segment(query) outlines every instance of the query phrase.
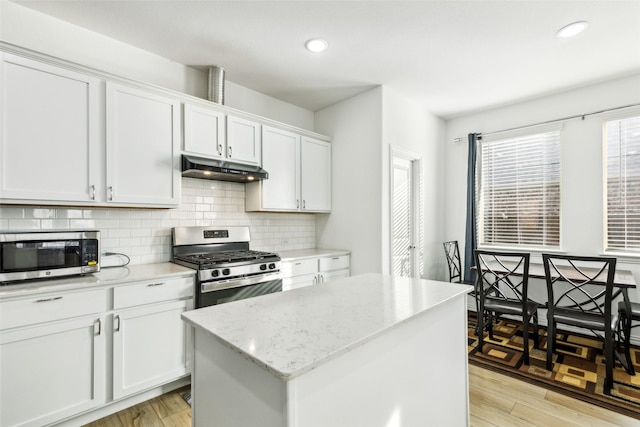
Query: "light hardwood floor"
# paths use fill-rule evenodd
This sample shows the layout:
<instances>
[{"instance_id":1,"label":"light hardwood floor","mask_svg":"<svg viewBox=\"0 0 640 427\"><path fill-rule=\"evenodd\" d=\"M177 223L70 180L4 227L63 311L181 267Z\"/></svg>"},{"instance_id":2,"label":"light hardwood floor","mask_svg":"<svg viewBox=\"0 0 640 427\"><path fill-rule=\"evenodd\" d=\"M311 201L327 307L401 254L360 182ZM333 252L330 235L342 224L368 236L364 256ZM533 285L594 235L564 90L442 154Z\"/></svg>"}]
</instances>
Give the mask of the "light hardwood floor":
<instances>
[{"instance_id":1,"label":"light hardwood floor","mask_svg":"<svg viewBox=\"0 0 640 427\"><path fill-rule=\"evenodd\" d=\"M630 427L640 427L640 421L527 383L516 379L471 365L469 369L470 420L472 427ZM182 393L189 388L183 388L166 394L89 424L85 427L191 427L191 409L182 398Z\"/></svg>"}]
</instances>

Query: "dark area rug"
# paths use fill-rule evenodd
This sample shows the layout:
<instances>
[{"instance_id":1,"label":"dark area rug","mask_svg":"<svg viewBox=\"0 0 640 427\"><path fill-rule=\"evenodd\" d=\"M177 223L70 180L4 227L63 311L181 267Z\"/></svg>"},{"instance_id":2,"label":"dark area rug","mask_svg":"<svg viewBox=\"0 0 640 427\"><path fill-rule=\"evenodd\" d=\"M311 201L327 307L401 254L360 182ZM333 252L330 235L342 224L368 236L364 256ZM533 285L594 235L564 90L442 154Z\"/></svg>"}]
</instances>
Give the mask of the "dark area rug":
<instances>
[{"instance_id":1,"label":"dark area rug","mask_svg":"<svg viewBox=\"0 0 640 427\"><path fill-rule=\"evenodd\" d=\"M528 382L623 414L640 420L640 348L633 346L631 350L631 356L637 375L631 377L617 361L614 371L614 386L609 394L605 394L604 389L605 366L603 352L603 342L592 336L559 332L557 338L557 356L554 355L553 372L545 370L547 336L545 328L540 328L540 349L534 349L532 340L530 337L530 365L525 365L522 360L523 341L522 336L522 326L519 322L502 319L494 326L494 339L490 340L486 331L483 351L479 352L477 346L478 338L475 333L476 318L474 314L469 314L468 341L469 363L509 375Z\"/></svg>"}]
</instances>

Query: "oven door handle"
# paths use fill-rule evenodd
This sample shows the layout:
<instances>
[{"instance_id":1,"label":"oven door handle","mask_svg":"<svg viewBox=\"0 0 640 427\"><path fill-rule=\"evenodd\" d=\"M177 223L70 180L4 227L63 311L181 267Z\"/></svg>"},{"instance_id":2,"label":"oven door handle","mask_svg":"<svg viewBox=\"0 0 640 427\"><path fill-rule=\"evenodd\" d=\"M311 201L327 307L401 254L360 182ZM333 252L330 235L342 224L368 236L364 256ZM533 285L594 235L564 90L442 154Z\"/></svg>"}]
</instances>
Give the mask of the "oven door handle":
<instances>
[{"instance_id":1,"label":"oven door handle","mask_svg":"<svg viewBox=\"0 0 640 427\"><path fill-rule=\"evenodd\" d=\"M220 280L205 282L201 282L200 287L202 293L244 286L252 285L275 280L283 279L283 273L279 271L277 272L273 272L249 276L240 278L236 278L225 280Z\"/></svg>"}]
</instances>

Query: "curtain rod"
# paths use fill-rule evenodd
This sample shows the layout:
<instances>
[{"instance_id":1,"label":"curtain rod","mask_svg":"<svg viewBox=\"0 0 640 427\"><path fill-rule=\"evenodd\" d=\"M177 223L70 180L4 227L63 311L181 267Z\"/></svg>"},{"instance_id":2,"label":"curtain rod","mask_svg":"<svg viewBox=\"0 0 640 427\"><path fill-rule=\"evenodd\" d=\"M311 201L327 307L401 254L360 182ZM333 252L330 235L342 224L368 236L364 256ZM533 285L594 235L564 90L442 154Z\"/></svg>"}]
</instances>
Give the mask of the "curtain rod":
<instances>
[{"instance_id":1,"label":"curtain rod","mask_svg":"<svg viewBox=\"0 0 640 427\"><path fill-rule=\"evenodd\" d=\"M536 126L548 124L579 118L583 120L588 116L594 115L617 110L640 106L640 103L633 104L617 107L602 110L581 114L566 117L537 123L510 128L501 130L478 134L481 136L491 135L499 133L522 129ZM453 142L459 142L463 141L463 138L455 138Z\"/></svg>"}]
</instances>

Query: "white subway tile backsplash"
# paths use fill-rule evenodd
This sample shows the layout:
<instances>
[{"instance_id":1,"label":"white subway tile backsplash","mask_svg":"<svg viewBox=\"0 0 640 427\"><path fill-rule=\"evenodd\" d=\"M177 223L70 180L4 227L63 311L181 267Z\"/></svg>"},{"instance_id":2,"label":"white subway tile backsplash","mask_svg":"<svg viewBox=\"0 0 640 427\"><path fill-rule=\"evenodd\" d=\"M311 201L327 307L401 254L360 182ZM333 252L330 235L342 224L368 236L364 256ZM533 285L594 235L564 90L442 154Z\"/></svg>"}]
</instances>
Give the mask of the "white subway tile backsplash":
<instances>
[{"instance_id":1,"label":"white subway tile backsplash","mask_svg":"<svg viewBox=\"0 0 640 427\"><path fill-rule=\"evenodd\" d=\"M101 231L102 252L122 253L128 256L131 264L143 264L169 261L171 256L171 227L180 226L249 226L251 234L251 249L273 251L310 248L315 247L315 214L306 214L245 212L244 197L244 184L183 178L181 206L175 209L123 209L26 206L0 206L0 230L97 229ZM104 265L121 265L124 257L109 256Z\"/></svg>"}]
</instances>

